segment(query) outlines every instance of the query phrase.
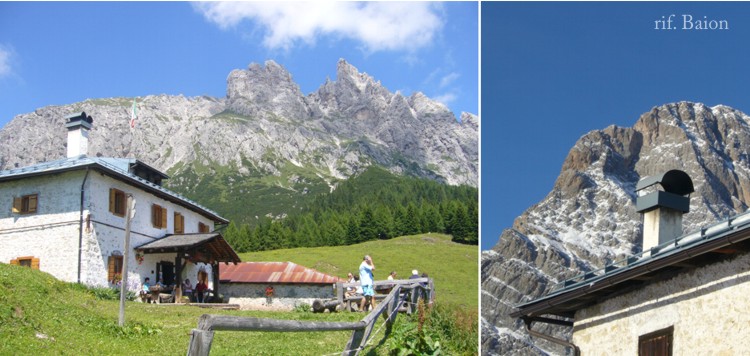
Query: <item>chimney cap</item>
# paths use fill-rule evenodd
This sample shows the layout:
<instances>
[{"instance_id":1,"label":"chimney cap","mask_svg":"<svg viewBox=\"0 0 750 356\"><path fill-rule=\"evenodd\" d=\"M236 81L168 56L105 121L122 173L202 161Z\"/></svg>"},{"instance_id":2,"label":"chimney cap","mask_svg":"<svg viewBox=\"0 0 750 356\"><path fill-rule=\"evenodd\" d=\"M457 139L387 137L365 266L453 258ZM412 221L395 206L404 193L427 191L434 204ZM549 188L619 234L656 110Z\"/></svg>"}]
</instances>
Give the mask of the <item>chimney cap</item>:
<instances>
[{"instance_id":1,"label":"chimney cap","mask_svg":"<svg viewBox=\"0 0 750 356\"><path fill-rule=\"evenodd\" d=\"M687 195L694 192L694 188L693 183L688 174L680 170L671 170L664 173L643 178L636 184L636 192L652 186L656 184L660 184L666 192L683 196Z\"/></svg>"},{"instance_id":2,"label":"chimney cap","mask_svg":"<svg viewBox=\"0 0 750 356\"><path fill-rule=\"evenodd\" d=\"M65 125L69 130L77 129L79 125L87 129L92 129L93 118L84 112L79 112L81 113L72 114L65 117L66 122Z\"/></svg>"}]
</instances>

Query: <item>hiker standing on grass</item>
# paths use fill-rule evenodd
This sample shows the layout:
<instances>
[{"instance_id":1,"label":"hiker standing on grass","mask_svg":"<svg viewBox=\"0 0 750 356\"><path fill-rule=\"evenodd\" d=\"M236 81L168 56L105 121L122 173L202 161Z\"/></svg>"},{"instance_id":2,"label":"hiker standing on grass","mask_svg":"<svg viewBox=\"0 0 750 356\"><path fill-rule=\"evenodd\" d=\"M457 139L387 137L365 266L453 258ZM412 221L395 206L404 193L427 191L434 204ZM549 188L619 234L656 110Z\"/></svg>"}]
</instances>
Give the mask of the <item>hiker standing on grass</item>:
<instances>
[{"instance_id":1,"label":"hiker standing on grass","mask_svg":"<svg viewBox=\"0 0 750 356\"><path fill-rule=\"evenodd\" d=\"M369 255L365 255L363 261L360 265L359 270L360 277L360 281L363 292L363 298L361 302L361 310L365 311L368 309L365 309L368 304L372 305L372 309L376 308L375 307L375 303L373 283L373 271L375 267L371 257Z\"/></svg>"}]
</instances>

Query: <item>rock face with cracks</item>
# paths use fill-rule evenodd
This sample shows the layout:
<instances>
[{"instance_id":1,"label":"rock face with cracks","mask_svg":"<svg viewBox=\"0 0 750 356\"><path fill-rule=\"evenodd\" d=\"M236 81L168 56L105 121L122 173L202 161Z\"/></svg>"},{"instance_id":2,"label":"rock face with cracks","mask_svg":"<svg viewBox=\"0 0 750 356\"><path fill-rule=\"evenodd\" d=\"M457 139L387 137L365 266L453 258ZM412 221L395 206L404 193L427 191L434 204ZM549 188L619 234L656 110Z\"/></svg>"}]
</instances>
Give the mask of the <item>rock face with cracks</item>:
<instances>
[{"instance_id":1,"label":"rock face with cracks","mask_svg":"<svg viewBox=\"0 0 750 356\"><path fill-rule=\"evenodd\" d=\"M684 170L693 180L695 191L690 198L690 212L683 217L683 232L690 232L747 210L750 199L750 125L750 117L735 109L721 105L710 107L700 103L680 102L655 107L641 116L631 129L613 126L584 134L571 149L552 190L542 201L531 207L515 220L513 226L503 232L497 245L490 250L482 252L481 270L482 322L482 349L484 354L494 355L517 354L523 355L562 354L566 351L559 346L529 337L521 322L507 316L514 310L513 306L543 296L556 283L585 271L593 270L642 250L636 239L642 235L642 219L635 209L635 186L639 179L673 169ZM547 328L544 332L563 338L570 338L563 329Z\"/></svg>"}]
</instances>

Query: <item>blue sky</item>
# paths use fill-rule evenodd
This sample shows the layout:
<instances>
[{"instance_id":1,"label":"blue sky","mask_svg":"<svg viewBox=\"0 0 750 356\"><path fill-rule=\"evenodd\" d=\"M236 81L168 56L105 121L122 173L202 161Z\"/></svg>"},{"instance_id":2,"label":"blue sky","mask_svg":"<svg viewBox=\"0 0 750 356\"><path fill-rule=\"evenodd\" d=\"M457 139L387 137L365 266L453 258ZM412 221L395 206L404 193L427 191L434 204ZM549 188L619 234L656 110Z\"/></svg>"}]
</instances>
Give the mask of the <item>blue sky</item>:
<instances>
[{"instance_id":1,"label":"blue sky","mask_svg":"<svg viewBox=\"0 0 750 356\"><path fill-rule=\"evenodd\" d=\"M0 127L4 125L16 115L31 112L40 107L74 103L90 98L129 97L159 94L224 97L226 93L226 78L232 69L245 69L252 62L262 63L271 58L287 69L305 94L315 91L328 78L334 81L338 58L343 58L393 91L399 90L406 95L419 91L444 103L458 115L463 111L478 114L478 4L469 2L457 3L290 3L258 2L224 3L147 2L0 2Z\"/></svg>"},{"instance_id":2,"label":"blue sky","mask_svg":"<svg viewBox=\"0 0 750 356\"><path fill-rule=\"evenodd\" d=\"M551 190L569 150L580 137L592 130L602 129L613 124L631 128L640 115L655 106L683 100L705 103L710 106L725 104L750 113L750 3L679 3L675 2L575 3L484 3L482 11L482 78L481 247L486 250L495 245L503 229L511 227L514 219L529 207L543 199ZM728 20L729 30L708 31L683 30L682 14L698 19ZM656 21L675 13L672 25L676 30L656 30Z\"/></svg>"}]
</instances>

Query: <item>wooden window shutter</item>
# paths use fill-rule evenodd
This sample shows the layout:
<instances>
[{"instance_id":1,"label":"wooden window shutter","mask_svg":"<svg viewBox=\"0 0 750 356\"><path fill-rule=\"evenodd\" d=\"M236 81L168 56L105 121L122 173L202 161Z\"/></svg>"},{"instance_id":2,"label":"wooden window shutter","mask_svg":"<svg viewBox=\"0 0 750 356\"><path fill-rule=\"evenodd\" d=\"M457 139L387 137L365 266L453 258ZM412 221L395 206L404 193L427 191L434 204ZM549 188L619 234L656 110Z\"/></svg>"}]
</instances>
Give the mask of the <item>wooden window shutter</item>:
<instances>
[{"instance_id":1,"label":"wooden window shutter","mask_svg":"<svg viewBox=\"0 0 750 356\"><path fill-rule=\"evenodd\" d=\"M10 261L10 265L14 265L19 266L20 264L18 259L13 259Z\"/></svg>"},{"instance_id":2,"label":"wooden window shutter","mask_svg":"<svg viewBox=\"0 0 750 356\"><path fill-rule=\"evenodd\" d=\"M673 340L673 333L674 327L670 326L669 328L664 329L645 335L639 337L638 354L640 356L672 356Z\"/></svg>"},{"instance_id":3,"label":"wooden window shutter","mask_svg":"<svg viewBox=\"0 0 750 356\"><path fill-rule=\"evenodd\" d=\"M110 188L109 191L109 210L111 213L115 213L115 205L116 197L115 199L116 194L116 190L114 188Z\"/></svg>"},{"instance_id":4,"label":"wooden window shutter","mask_svg":"<svg viewBox=\"0 0 750 356\"><path fill-rule=\"evenodd\" d=\"M22 209L23 203L23 198L21 197L15 197L13 198L12 213L20 213Z\"/></svg>"},{"instance_id":5,"label":"wooden window shutter","mask_svg":"<svg viewBox=\"0 0 750 356\"><path fill-rule=\"evenodd\" d=\"M38 198L37 194L32 195L28 196L28 213L35 213L37 210L37 204Z\"/></svg>"},{"instance_id":6,"label":"wooden window shutter","mask_svg":"<svg viewBox=\"0 0 750 356\"><path fill-rule=\"evenodd\" d=\"M201 222L199 222L198 227L199 232L202 233L208 233L209 231L209 226Z\"/></svg>"},{"instance_id":7,"label":"wooden window shutter","mask_svg":"<svg viewBox=\"0 0 750 356\"><path fill-rule=\"evenodd\" d=\"M183 215L175 211L174 216L174 233L177 234L183 234L184 232L184 219Z\"/></svg>"},{"instance_id":8,"label":"wooden window shutter","mask_svg":"<svg viewBox=\"0 0 750 356\"><path fill-rule=\"evenodd\" d=\"M155 227L159 227L158 224L158 213L159 215L158 209L158 205L154 204L152 204L151 211L151 218L152 226Z\"/></svg>"},{"instance_id":9,"label":"wooden window shutter","mask_svg":"<svg viewBox=\"0 0 750 356\"><path fill-rule=\"evenodd\" d=\"M151 216L153 227L162 229L167 227L167 209L157 204L152 204Z\"/></svg>"},{"instance_id":10,"label":"wooden window shutter","mask_svg":"<svg viewBox=\"0 0 750 356\"><path fill-rule=\"evenodd\" d=\"M113 256L109 256L108 259L108 281L112 281L114 280L114 276L116 272L115 269L115 259Z\"/></svg>"},{"instance_id":11,"label":"wooden window shutter","mask_svg":"<svg viewBox=\"0 0 750 356\"><path fill-rule=\"evenodd\" d=\"M37 270L39 270L40 266L40 259L38 258L32 258L31 264L31 268Z\"/></svg>"}]
</instances>

